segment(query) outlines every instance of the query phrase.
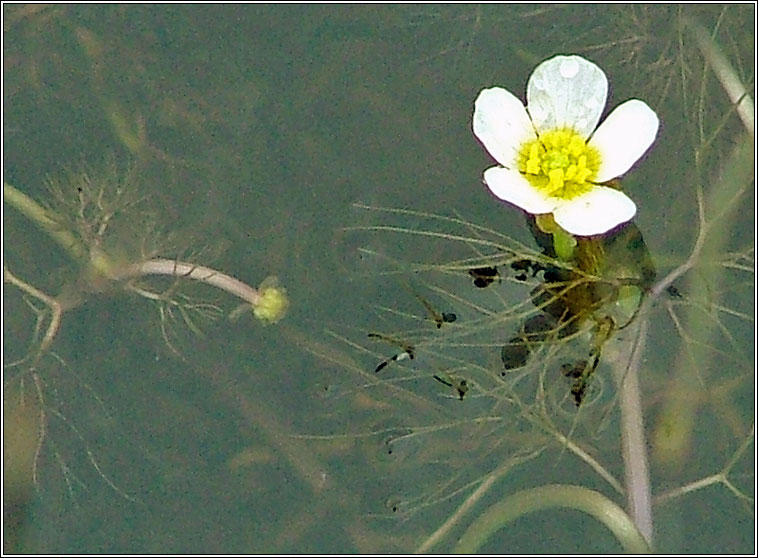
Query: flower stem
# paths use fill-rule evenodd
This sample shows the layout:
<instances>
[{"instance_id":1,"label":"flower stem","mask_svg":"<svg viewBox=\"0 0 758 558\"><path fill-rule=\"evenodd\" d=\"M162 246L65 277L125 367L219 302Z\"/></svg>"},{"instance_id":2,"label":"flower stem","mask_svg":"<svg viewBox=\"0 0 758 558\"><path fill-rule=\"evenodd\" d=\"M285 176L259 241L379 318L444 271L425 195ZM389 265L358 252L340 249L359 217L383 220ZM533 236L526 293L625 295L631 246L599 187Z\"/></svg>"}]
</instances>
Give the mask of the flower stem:
<instances>
[{"instance_id":1,"label":"flower stem","mask_svg":"<svg viewBox=\"0 0 758 558\"><path fill-rule=\"evenodd\" d=\"M630 340L626 342L622 354L613 364L614 372L619 389L621 420L620 426L628 512L648 544L653 545L653 525L650 478L647 454L647 448L639 382L640 363L644 352L648 325L646 316L630 333Z\"/></svg>"},{"instance_id":2,"label":"flower stem","mask_svg":"<svg viewBox=\"0 0 758 558\"><path fill-rule=\"evenodd\" d=\"M463 535L454 550L457 553L474 554L493 533L507 524L529 513L555 508L567 508L581 511L595 518L611 530L626 552L639 554L650 553L650 548L630 517L616 504L600 493L580 486L554 484L542 486L517 492L506 499L492 506L474 521Z\"/></svg>"},{"instance_id":3,"label":"flower stem","mask_svg":"<svg viewBox=\"0 0 758 558\"><path fill-rule=\"evenodd\" d=\"M253 306L257 306L262 298L258 290L227 274L201 265L167 259L154 259L145 261L134 263L116 271L113 278L117 280L121 280L151 275L161 275L196 280L225 291L245 301Z\"/></svg>"}]
</instances>

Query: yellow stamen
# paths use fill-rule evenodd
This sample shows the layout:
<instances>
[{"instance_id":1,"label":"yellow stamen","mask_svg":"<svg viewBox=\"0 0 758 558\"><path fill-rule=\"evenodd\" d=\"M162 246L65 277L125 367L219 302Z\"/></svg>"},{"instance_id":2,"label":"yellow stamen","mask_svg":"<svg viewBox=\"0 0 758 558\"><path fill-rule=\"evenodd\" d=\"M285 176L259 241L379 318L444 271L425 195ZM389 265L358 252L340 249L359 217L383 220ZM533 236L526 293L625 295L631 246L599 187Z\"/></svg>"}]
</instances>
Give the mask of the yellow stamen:
<instances>
[{"instance_id":1,"label":"yellow stamen","mask_svg":"<svg viewBox=\"0 0 758 558\"><path fill-rule=\"evenodd\" d=\"M538 139L527 142L519 150L518 169L534 187L552 197L570 199L587 192L593 187L593 180L600 165L600 155L597 150L587 145L584 137L568 127L541 132Z\"/></svg>"}]
</instances>

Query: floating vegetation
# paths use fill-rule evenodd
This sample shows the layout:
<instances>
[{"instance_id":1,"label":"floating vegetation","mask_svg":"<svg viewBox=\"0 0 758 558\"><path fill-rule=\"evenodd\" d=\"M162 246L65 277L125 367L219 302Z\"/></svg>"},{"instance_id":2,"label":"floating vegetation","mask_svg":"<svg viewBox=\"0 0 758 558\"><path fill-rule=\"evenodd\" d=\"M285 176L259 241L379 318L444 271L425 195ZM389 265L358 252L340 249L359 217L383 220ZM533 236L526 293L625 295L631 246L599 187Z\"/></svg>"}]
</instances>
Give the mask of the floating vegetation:
<instances>
[{"instance_id":1,"label":"floating vegetation","mask_svg":"<svg viewBox=\"0 0 758 558\"><path fill-rule=\"evenodd\" d=\"M722 510L741 518L753 505L746 453L755 431L740 399L753 393L745 381L752 376L754 257L753 241L737 232L752 221L733 212L738 205L752 206L752 138L734 125L739 107L749 104L744 93L728 105L710 88L708 72L691 72L700 63L680 44L681 90L669 100L695 123L673 143L661 142L664 153L681 158L684 175L663 172L648 185L649 199L635 198L648 223L644 232L630 221L633 210L612 221L605 236L587 236L582 216L565 220L576 236L558 234L533 218L528 221L531 239L503 225L487 226L488 213L472 217L356 204L358 225L341 231L338 246L362 263L352 279L372 293L376 302L367 329L395 341L397 359L375 372L375 362L387 358L365 339L366 331L330 328L330 334L352 355L342 396L371 398L375 413L338 436L368 442L380 438L389 458L375 465L390 495L384 515L417 522L425 538L418 551L429 551L454 533L498 480L509 485L503 492L540 482L599 483L622 505L649 543L658 504L716 483L732 495ZM514 194L503 169L488 170L484 180L495 195L530 211L537 202L521 190ZM454 313L457 321L435 329L398 286L406 283L435 306ZM677 62L667 50L647 73L667 90L676 79ZM561 176L544 179L539 188L558 188L583 166L569 158ZM500 144L485 124L485 144L497 161L508 154L509 140ZM538 144L518 161L548 174ZM679 501L682 515L690 510L687 501L710 510L707 495ZM676 481L680 488L669 492L666 485L685 471L703 484ZM512 101L499 94L493 114ZM704 476L702 458L717 463ZM540 206L534 213L557 212L560 208ZM639 69L644 58L638 50L632 60ZM672 113L667 100L653 104ZM602 182L608 189L619 190L618 183ZM715 457L712 445L724 448ZM742 462L740 475L732 468Z\"/></svg>"},{"instance_id":2,"label":"floating vegetation","mask_svg":"<svg viewBox=\"0 0 758 558\"><path fill-rule=\"evenodd\" d=\"M647 543L617 546L575 516L551 516L555 505L577 509L590 494L608 519L644 510L656 553L746 553L754 549L754 124L753 5L430 5L329 8L312 11L231 6L209 19L202 7L166 11L31 5L9 6L6 15L6 178L12 204L33 210L19 192L63 218L52 223L36 211L43 234L12 207L5 212L6 445L7 468L8 550L28 553L184 551L227 553L388 553L468 551L538 553L645 551ZM642 98L662 121L654 147L622 181L629 203L618 203L609 227L632 224L594 243L536 226L490 194L507 194L500 169L481 177L483 169L509 160L493 139L494 162L476 145L469 120L477 90L508 89L521 105L528 75L542 62L570 52L590 61L609 75L609 108ZM572 196L588 187L620 200L591 147L556 121L516 150L537 191ZM61 169L86 157L96 169L114 152L135 162L132 174L64 178ZM554 215L581 237L586 214L505 196ZM268 272L286 273L295 312L273 328L256 327L253 317L271 323L287 309L284 293ZM582 65L573 57L553 67L569 82ZM194 249L199 233L224 258ZM613 143L623 158L632 135L621 133ZM329 260L327 243L337 228L337 262ZM61 186L57 196L43 190L46 175ZM625 410L636 405L640 421L630 426ZM599 132L618 113L598 113ZM581 100L600 108L597 91ZM245 289L233 278L256 281ZM148 188L129 188L132 177Z\"/></svg>"},{"instance_id":3,"label":"floating vegetation","mask_svg":"<svg viewBox=\"0 0 758 558\"><path fill-rule=\"evenodd\" d=\"M633 222L602 236L578 238L574 262L557 259L548 236L527 216L532 239L518 240L495 229L462 218L402 209L357 205L357 222L376 221L341 231L339 246L360 246L353 255L367 271L354 277L361 284L369 281L382 294L365 343L357 332L347 336L333 329L330 334L355 356L350 369L360 381L340 395L360 394L386 406L388 417L372 419L383 426L360 431L360 440L381 438L388 454L395 490L389 515L409 519L424 511L449 510L454 501L465 510L482 496L478 489L510 474L524 462L539 459L548 451L557 456L560 470L578 468L595 472L618 497L625 492L615 470L618 457L618 382L623 381L633 352L645 338L640 326L651 322L651 317L699 305L673 285L674 276L657 274L643 235ZM646 373L641 379L643 394L659 393L661 381ZM441 327L428 317L442 307L458 319ZM448 511L448 520L439 528L445 533L462 518ZM576 472L558 476L565 482L575 481ZM428 303L418 307L419 296ZM395 354L387 359L387 346ZM432 534L427 544L439 539Z\"/></svg>"}]
</instances>

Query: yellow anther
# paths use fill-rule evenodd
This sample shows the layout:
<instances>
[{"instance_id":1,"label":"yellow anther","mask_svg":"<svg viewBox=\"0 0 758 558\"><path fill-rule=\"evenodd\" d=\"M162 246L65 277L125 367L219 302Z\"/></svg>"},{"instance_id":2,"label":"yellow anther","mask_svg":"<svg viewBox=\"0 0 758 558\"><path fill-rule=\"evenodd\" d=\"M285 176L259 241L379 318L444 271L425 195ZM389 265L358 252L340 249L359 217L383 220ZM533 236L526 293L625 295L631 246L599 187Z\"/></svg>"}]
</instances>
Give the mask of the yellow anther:
<instances>
[{"instance_id":1,"label":"yellow anther","mask_svg":"<svg viewBox=\"0 0 758 558\"><path fill-rule=\"evenodd\" d=\"M531 145L529 152L529 158L526 163L525 173L530 174L536 175L540 173L540 165L541 161L539 155L539 147L536 142Z\"/></svg>"},{"instance_id":2,"label":"yellow anther","mask_svg":"<svg viewBox=\"0 0 758 558\"><path fill-rule=\"evenodd\" d=\"M578 135L574 135L570 142L568 146L570 154L575 157L579 157L586 148L586 144L584 140Z\"/></svg>"},{"instance_id":3,"label":"yellow anther","mask_svg":"<svg viewBox=\"0 0 758 558\"><path fill-rule=\"evenodd\" d=\"M590 176L592 175L592 171L586 168L584 168L580 170L575 178L575 181L579 183L583 183L587 181Z\"/></svg>"},{"instance_id":4,"label":"yellow anther","mask_svg":"<svg viewBox=\"0 0 758 558\"><path fill-rule=\"evenodd\" d=\"M564 173L563 169L553 169L548 172L549 182L547 187L549 195L562 189L564 185Z\"/></svg>"}]
</instances>

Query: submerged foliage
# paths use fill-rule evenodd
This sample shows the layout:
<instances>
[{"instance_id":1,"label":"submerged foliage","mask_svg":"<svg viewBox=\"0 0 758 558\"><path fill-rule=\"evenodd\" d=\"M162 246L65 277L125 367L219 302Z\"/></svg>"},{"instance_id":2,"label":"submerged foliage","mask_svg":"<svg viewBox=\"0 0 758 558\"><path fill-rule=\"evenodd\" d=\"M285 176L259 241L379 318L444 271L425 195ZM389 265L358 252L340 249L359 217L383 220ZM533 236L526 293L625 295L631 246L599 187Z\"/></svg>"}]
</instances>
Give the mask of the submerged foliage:
<instances>
[{"instance_id":1,"label":"submerged foliage","mask_svg":"<svg viewBox=\"0 0 758 558\"><path fill-rule=\"evenodd\" d=\"M621 393L617 386L635 348L653 485L657 552L744 552L752 550L753 469L754 337L753 138L693 32L698 21L748 90L753 89L753 6L608 5L239 6L167 6L11 5L5 6L5 179L31 198L56 209L81 242L130 261L146 254L196 260L194 229L213 252L214 266L253 280L262 269L281 276L293 301L292 313L274 328L255 328L249 312L237 323L210 320L233 308L226 296L211 298L207 286L152 278L128 283L143 291L125 295L85 276L64 251L12 209L5 209L5 371L6 455L28 456L16 470L19 541L6 543L25 552L361 552L447 551L489 509L545 486L580 485L625 508L626 486L619 448ZM604 68L612 81L610 107L634 95L646 100L662 120L656 148L623 186L637 205L637 222L609 246L577 243L582 261L559 262L514 210L497 206L479 178L491 163L471 134L469 118L478 92L495 84L519 84L539 62L560 53L577 53ZM604 528L544 509L491 535L490 552L613 552L621 549ZM32 285L50 299L78 304L50 342L51 301L33 296ZM105 174L90 173L85 204L66 170L82 163ZM625 256L605 258L629 269L600 269L593 263L600 248ZM127 181L107 164L115 151L115 160L135 163ZM45 180L66 187L51 197ZM97 199L103 183L118 195ZM107 216L126 208L126 221Z\"/></svg>"}]
</instances>

